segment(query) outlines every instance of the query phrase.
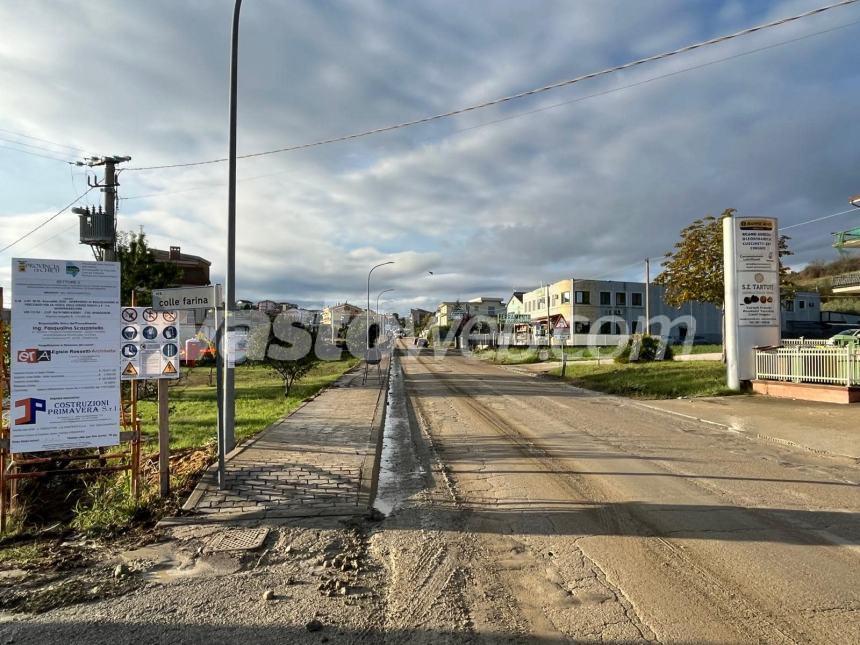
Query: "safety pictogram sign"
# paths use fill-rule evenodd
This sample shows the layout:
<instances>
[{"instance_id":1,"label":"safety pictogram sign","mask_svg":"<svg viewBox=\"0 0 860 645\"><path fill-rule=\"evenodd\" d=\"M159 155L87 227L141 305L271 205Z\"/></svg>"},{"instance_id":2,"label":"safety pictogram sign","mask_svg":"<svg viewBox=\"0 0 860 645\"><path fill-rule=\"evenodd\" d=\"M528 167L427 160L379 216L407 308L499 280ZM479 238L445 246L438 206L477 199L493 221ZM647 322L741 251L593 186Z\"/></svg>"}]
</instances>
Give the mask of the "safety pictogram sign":
<instances>
[{"instance_id":1,"label":"safety pictogram sign","mask_svg":"<svg viewBox=\"0 0 860 645\"><path fill-rule=\"evenodd\" d=\"M180 378L179 366L180 344L179 331L176 325L176 311L159 312L147 307L124 307L121 314L122 358L121 379L126 380L139 380L169 378Z\"/></svg>"}]
</instances>

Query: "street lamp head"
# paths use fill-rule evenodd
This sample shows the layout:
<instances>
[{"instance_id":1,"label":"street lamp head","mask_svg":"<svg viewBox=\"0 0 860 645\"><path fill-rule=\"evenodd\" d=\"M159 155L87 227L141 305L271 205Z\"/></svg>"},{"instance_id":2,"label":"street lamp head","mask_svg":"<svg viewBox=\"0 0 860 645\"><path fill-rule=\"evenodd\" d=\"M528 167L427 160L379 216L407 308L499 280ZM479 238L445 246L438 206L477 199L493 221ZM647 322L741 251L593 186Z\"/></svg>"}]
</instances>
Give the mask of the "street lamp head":
<instances>
[{"instance_id":1,"label":"street lamp head","mask_svg":"<svg viewBox=\"0 0 860 645\"><path fill-rule=\"evenodd\" d=\"M859 208L860 208L860 195L855 195L849 199L849 203L853 206Z\"/></svg>"}]
</instances>

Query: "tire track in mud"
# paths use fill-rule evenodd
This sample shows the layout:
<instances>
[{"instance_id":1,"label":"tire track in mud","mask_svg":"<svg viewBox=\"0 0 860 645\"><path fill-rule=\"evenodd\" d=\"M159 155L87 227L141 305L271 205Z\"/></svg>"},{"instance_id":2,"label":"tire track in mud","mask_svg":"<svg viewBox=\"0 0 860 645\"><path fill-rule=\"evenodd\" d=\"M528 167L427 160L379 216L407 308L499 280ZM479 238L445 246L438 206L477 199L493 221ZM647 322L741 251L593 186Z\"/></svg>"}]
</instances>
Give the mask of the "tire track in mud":
<instances>
[{"instance_id":1,"label":"tire track in mud","mask_svg":"<svg viewBox=\"0 0 860 645\"><path fill-rule=\"evenodd\" d=\"M469 491L462 491L445 462L444 450L440 452L429 420L447 417L455 423L477 428L489 426L516 445L526 458L540 461L543 468L553 470L555 465L551 458L534 454L535 444L509 429L495 414L469 398L464 392L445 382L445 387L462 396L422 401L419 392L410 392L410 402L434 463L434 470L452 505L445 517L462 549L457 556L462 557L469 544L469 565L464 568L474 589L467 600L471 602L478 639L488 631L502 627L510 640L524 643L537 636L554 641L568 637L601 639L615 636L642 641L656 641L654 634L637 615L633 606L620 590L609 581L603 571L577 546L575 537L539 539L524 535L498 536L496 526L488 527L471 511ZM604 607L572 622L569 614L584 602L579 598ZM439 374L419 359L418 363L435 376ZM497 630L491 642L502 640ZM465 409L452 403L455 398ZM497 498L483 499L493 504Z\"/></svg>"},{"instance_id":2,"label":"tire track in mud","mask_svg":"<svg viewBox=\"0 0 860 645\"><path fill-rule=\"evenodd\" d=\"M614 505L603 490L595 488L593 480L572 473L535 439L524 436L517 428L489 406L475 399L483 392L470 392L455 382L462 377L450 368L434 369L432 363L417 355L414 360L449 391L460 406L459 412L472 416L477 423L492 430L509 441L525 458L537 463L544 472L553 475L553 484L567 490L573 500L584 498L598 504L588 512L601 529L594 534L656 536L660 529L648 524L646 520ZM738 588L691 554L687 549L681 548L665 537L645 540L640 549L651 560L672 571L680 586L713 604L712 622L726 625L743 639L756 639L765 634L773 642L803 642L804 636L776 622L772 613L741 593ZM625 606L625 614L639 632L637 638L644 640L658 640L649 624L654 617L644 618L639 615L634 604L596 561L576 545L582 556L619 603ZM546 413L539 405L518 398L512 401L519 407ZM494 394L503 399L514 399L509 395L491 391L484 394ZM622 447L612 446L617 451L625 453ZM420 389L414 393L420 397Z\"/></svg>"}]
</instances>

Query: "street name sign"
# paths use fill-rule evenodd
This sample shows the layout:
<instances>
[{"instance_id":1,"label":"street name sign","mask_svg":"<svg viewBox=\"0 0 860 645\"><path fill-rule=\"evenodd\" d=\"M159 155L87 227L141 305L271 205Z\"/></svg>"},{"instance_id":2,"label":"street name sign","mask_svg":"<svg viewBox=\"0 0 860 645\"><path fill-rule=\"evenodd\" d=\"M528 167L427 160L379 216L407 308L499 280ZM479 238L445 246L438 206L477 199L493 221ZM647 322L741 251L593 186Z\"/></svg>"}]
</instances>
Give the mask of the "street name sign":
<instances>
[{"instance_id":1,"label":"street name sign","mask_svg":"<svg viewBox=\"0 0 860 645\"><path fill-rule=\"evenodd\" d=\"M210 309L222 306L223 300L220 285L199 287L152 290L152 309L156 311L167 311L193 309Z\"/></svg>"},{"instance_id":2,"label":"street name sign","mask_svg":"<svg viewBox=\"0 0 860 645\"><path fill-rule=\"evenodd\" d=\"M120 317L120 264L113 262L17 259L12 260L11 413L10 451L25 453L116 445L120 443L120 419L119 336L115 321Z\"/></svg>"},{"instance_id":3,"label":"street name sign","mask_svg":"<svg viewBox=\"0 0 860 645\"><path fill-rule=\"evenodd\" d=\"M174 379L180 376L180 363L179 330L177 324L177 315L175 311L158 311L150 307L123 307L119 317L122 341L120 364L121 380Z\"/></svg>"}]
</instances>

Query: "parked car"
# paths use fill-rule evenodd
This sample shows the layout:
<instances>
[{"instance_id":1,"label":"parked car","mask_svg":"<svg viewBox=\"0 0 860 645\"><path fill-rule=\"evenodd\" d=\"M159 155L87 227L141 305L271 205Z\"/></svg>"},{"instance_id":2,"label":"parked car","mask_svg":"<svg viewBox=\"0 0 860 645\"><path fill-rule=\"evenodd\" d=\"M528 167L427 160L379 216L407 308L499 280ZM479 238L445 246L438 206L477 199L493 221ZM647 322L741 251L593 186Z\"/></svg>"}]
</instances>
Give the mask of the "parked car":
<instances>
[{"instance_id":1,"label":"parked car","mask_svg":"<svg viewBox=\"0 0 860 645\"><path fill-rule=\"evenodd\" d=\"M845 347L850 346L860 346L860 328L856 328L854 329L847 329L833 336L829 340L829 344Z\"/></svg>"}]
</instances>

